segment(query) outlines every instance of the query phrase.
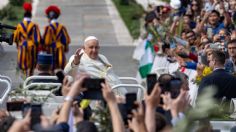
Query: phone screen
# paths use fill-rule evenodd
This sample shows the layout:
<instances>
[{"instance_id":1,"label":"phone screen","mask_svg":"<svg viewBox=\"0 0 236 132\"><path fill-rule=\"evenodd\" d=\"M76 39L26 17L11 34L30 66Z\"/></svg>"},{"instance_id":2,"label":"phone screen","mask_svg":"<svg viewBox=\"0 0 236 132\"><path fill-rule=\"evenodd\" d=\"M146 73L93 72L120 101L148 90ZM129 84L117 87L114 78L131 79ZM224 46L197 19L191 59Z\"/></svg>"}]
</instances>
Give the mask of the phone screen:
<instances>
[{"instance_id":1,"label":"phone screen","mask_svg":"<svg viewBox=\"0 0 236 132\"><path fill-rule=\"evenodd\" d=\"M132 109L135 109L136 107L135 102L137 99L137 94L135 93L127 93L126 96L126 102L125 107L126 105L127 114L131 114L132 113Z\"/></svg>"},{"instance_id":2,"label":"phone screen","mask_svg":"<svg viewBox=\"0 0 236 132\"><path fill-rule=\"evenodd\" d=\"M213 31L212 28L207 28L207 35L209 39L211 39L213 35Z\"/></svg>"},{"instance_id":3,"label":"phone screen","mask_svg":"<svg viewBox=\"0 0 236 132\"><path fill-rule=\"evenodd\" d=\"M150 95L157 81L157 75L155 74L150 74L148 75L147 76L147 81L146 79L147 87L147 91L148 95Z\"/></svg>"},{"instance_id":4,"label":"phone screen","mask_svg":"<svg viewBox=\"0 0 236 132\"><path fill-rule=\"evenodd\" d=\"M102 100L103 98L102 92L101 90L102 88L101 83L105 83L105 79L103 78L85 78L82 84L82 87L87 88L87 89L88 90L83 93L84 94L83 98L86 99Z\"/></svg>"},{"instance_id":5,"label":"phone screen","mask_svg":"<svg viewBox=\"0 0 236 132\"><path fill-rule=\"evenodd\" d=\"M31 127L32 131L35 125L40 123L41 122L40 117L42 114L42 105L40 104L32 104L31 107Z\"/></svg>"},{"instance_id":6,"label":"phone screen","mask_svg":"<svg viewBox=\"0 0 236 132\"><path fill-rule=\"evenodd\" d=\"M101 89L102 88L101 83L105 83L105 79L101 78L85 78L82 84L82 87L89 89L87 90L92 90Z\"/></svg>"}]
</instances>

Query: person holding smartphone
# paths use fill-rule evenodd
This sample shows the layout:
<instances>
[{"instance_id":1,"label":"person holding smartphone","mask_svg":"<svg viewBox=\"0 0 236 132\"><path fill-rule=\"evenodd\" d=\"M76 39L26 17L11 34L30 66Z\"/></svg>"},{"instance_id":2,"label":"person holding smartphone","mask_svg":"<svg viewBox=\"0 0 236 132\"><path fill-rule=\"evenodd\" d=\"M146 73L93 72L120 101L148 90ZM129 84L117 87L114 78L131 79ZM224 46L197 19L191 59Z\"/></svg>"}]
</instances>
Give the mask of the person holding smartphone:
<instances>
[{"instance_id":1,"label":"person holding smartphone","mask_svg":"<svg viewBox=\"0 0 236 132\"><path fill-rule=\"evenodd\" d=\"M114 72L112 66L108 60L104 55L100 54L99 53L100 46L99 45L99 40L94 36L88 36L84 41L84 43L83 48L79 48L75 53L75 54L70 57L69 61L64 69L65 74L68 74L73 76L73 73L81 72L85 72L89 74L92 78L105 78L111 86L113 86L121 83L121 82L118 77ZM119 95L125 95L127 92L125 88L122 88L118 90L115 92Z\"/></svg>"},{"instance_id":2,"label":"person holding smartphone","mask_svg":"<svg viewBox=\"0 0 236 132\"><path fill-rule=\"evenodd\" d=\"M217 10L213 10L205 13L205 14L202 21L200 23L196 29L196 32L200 32L203 31L207 32L208 36L208 37L212 37L213 35L218 34L221 29L225 28L231 23L231 19L228 12L223 9L224 19L224 20L222 23L220 20L221 15L220 14Z\"/></svg>"}]
</instances>

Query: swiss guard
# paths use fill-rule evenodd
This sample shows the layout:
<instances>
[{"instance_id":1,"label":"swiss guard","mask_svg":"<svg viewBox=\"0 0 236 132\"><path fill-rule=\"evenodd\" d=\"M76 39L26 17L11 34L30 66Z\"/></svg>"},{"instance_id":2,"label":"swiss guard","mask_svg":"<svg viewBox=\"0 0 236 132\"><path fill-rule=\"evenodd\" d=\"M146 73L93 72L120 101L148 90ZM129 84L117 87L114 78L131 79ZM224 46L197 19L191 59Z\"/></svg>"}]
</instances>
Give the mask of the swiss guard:
<instances>
[{"instance_id":1,"label":"swiss guard","mask_svg":"<svg viewBox=\"0 0 236 132\"><path fill-rule=\"evenodd\" d=\"M47 53L52 54L53 56L53 69L51 70L59 69L63 70L65 66L66 62L66 60L65 53L68 52L69 48L68 46L70 42L70 38L66 28L61 24L57 20L61 13L60 9L56 6L54 5L50 5L45 11L46 14L49 21L49 25L45 27L45 31L43 37L44 43L44 47Z\"/></svg>"},{"instance_id":2,"label":"swiss guard","mask_svg":"<svg viewBox=\"0 0 236 132\"><path fill-rule=\"evenodd\" d=\"M32 76L37 62L37 48L40 43L41 38L40 33L40 31L38 25L31 21L32 15L32 7L31 3L24 3L23 5L24 11L25 9L24 18L22 22L21 22L17 25L17 29L14 31L14 35L13 40L16 44L17 50L18 51L17 56L17 62L19 70L23 73L24 77Z\"/></svg>"}]
</instances>

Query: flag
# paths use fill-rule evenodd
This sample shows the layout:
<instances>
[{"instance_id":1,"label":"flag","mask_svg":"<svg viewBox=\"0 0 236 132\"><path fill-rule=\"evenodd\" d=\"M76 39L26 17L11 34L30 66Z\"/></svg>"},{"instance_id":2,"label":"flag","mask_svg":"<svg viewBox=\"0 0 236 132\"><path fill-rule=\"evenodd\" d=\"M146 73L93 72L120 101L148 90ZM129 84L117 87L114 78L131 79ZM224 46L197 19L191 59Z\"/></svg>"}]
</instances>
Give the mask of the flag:
<instances>
[{"instance_id":1,"label":"flag","mask_svg":"<svg viewBox=\"0 0 236 132\"><path fill-rule=\"evenodd\" d=\"M141 58L141 59L139 63L139 73L141 77L142 78L146 78L146 77L151 71L152 67L155 54L153 46L149 40L146 40L145 48L145 52Z\"/></svg>"},{"instance_id":2,"label":"flag","mask_svg":"<svg viewBox=\"0 0 236 132\"><path fill-rule=\"evenodd\" d=\"M138 40L134 42L137 46L136 47L133 53L133 54L132 58L138 61L142 60L141 59L141 58L145 52L145 43L146 41L141 38L138 39Z\"/></svg>"}]
</instances>

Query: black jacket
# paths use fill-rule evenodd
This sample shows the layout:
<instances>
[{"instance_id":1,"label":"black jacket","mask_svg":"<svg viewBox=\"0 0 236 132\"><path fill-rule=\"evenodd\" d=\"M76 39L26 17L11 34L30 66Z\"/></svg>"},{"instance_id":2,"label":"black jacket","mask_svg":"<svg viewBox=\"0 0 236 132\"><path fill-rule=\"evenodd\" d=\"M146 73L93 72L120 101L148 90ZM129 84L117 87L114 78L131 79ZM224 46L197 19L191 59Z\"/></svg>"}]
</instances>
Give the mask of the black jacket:
<instances>
[{"instance_id":1,"label":"black jacket","mask_svg":"<svg viewBox=\"0 0 236 132\"><path fill-rule=\"evenodd\" d=\"M227 99L236 98L236 77L235 77L226 71L227 70L222 69L218 69L214 71L209 75L202 79L202 80L199 87L198 92L201 93L204 88L208 86L215 86L214 89L215 87L217 91L214 97L218 99L220 99L225 96Z\"/></svg>"}]
</instances>

